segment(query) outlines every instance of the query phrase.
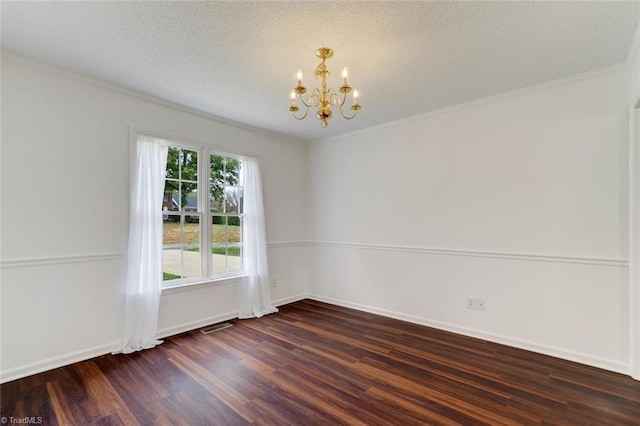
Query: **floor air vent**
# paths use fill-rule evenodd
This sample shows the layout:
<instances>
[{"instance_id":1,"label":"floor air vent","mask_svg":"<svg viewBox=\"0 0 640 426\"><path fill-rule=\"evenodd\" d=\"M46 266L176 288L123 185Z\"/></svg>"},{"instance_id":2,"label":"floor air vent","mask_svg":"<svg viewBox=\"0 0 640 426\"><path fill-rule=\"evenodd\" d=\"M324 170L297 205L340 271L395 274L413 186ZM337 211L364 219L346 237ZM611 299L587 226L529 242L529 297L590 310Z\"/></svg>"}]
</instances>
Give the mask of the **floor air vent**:
<instances>
[{"instance_id":1,"label":"floor air vent","mask_svg":"<svg viewBox=\"0 0 640 426\"><path fill-rule=\"evenodd\" d=\"M220 324L216 324L202 328L200 331L205 334L208 334L216 332L233 326L232 324L228 323L218 323Z\"/></svg>"}]
</instances>

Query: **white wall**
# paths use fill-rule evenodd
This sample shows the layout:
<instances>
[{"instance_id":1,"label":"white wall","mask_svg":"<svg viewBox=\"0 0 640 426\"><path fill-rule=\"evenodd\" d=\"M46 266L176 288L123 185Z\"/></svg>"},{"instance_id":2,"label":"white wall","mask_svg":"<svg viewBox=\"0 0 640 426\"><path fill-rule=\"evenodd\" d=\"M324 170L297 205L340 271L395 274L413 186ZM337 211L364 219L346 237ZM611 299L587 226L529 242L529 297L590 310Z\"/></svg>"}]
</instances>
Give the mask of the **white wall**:
<instances>
[{"instance_id":1,"label":"white wall","mask_svg":"<svg viewBox=\"0 0 640 426\"><path fill-rule=\"evenodd\" d=\"M129 126L193 139L257 155L262 161L271 273L279 282L272 295L276 303L303 297L308 285L307 248L304 243L307 239L307 146L224 124L187 111L161 105L80 77L35 64L11 55L2 54L2 284L1 315L2 325L1 376L5 380L111 351L121 334L128 226L129 156ZM159 323L160 334L166 335L234 316L237 309L234 281L163 293Z\"/></svg>"},{"instance_id":2,"label":"white wall","mask_svg":"<svg viewBox=\"0 0 640 426\"><path fill-rule=\"evenodd\" d=\"M310 148L311 239L317 242L314 246L313 294L316 298L432 325L620 371L628 371L628 320L628 168L627 163L629 72L621 67L600 74L566 80L339 138L315 143ZM486 311L467 310L464 305L468 296L486 299Z\"/></svg>"},{"instance_id":3,"label":"white wall","mask_svg":"<svg viewBox=\"0 0 640 426\"><path fill-rule=\"evenodd\" d=\"M272 290L273 300L283 302L305 296L310 287L315 298L456 331L624 372L629 365L627 162L629 71L618 70L513 94L337 139L318 142L309 147L220 123L11 56L2 55L1 286L1 377L3 381L110 351L120 337L128 219L129 126L224 145L262 157L271 273L280 285ZM231 317L236 313L236 282L231 282L163 293L158 333L166 335ZM467 295L486 299L487 311L465 310Z\"/></svg>"}]
</instances>

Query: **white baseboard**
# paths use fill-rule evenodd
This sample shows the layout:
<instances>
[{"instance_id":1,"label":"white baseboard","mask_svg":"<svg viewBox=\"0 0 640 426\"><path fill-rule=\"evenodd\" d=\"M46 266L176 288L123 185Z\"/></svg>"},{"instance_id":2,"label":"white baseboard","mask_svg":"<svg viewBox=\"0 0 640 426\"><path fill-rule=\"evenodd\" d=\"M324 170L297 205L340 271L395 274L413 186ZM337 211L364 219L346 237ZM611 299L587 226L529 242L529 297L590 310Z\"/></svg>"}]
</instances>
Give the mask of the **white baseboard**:
<instances>
[{"instance_id":1,"label":"white baseboard","mask_svg":"<svg viewBox=\"0 0 640 426\"><path fill-rule=\"evenodd\" d=\"M13 368L0 372L0 384L60 367L83 361L110 353L119 345L118 341L113 343L73 352ZM158 330L157 337L161 339L177 334L189 331L212 324L230 320L238 317L238 311L233 311L170 327ZM275 306L279 306L308 298L308 294L300 294L276 300L272 302Z\"/></svg>"},{"instance_id":2,"label":"white baseboard","mask_svg":"<svg viewBox=\"0 0 640 426\"><path fill-rule=\"evenodd\" d=\"M186 332L206 326L238 318L238 311L233 311L225 313L182 324L168 328L163 329L158 331L156 335L159 339ZM303 294L291 296L272 301L272 304L277 307L290 303L308 298L308 294Z\"/></svg>"},{"instance_id":3,"label":"white baseboard","mask_svg":"<svg viewBox=\"0 0 640 426\"><path fill-rule=\"evenodd\" d=\"M629 375L629 366L625 363L592 356L559 348L486 332L430 319L405 314L314 294L305 293L275 300L272 304L279 306L306 299L310 299L367 312L435 328L535 352L588 365L623 374ZM110 353L118 346L119 342L112 343L70 353L17 367L0 372L0 383L7 382ZM212 324L237 318L237 311L217 315L159 330L157 334L158 338L164 338Z\"/></svg>"},{"instance_id":4,"label":"white baseboard","mask_svg":"<svg viewBox=\"0 0 640 426\"><path fill-rule=\"evenodd\" d=\"M119 342L112 343L74 352L24 365L0 372L0 384L50 370L110 353L118 346Z\"/></svg>"},{"instance_id":5,"label":"white baseboard","mask_svg":"<svg viewBox=\"0 0 640 426\"><path fill-rule=\"evenodd\" d=\"M435 320L401 313L374 307L331 298L312 293L307 296L310 299L358 310L405 321L484 340L559 358L619 373L630 375L629 365L623 362L597 357L587 354L571 351L564 349L492 333Z\"/></svg>"},{"instance_id":6,"label":"white baseboard","mask_svg":"<svg viewBox=\"0 0 640 426\"><path fill-rule=\"evenodd\" d=\"M181 324L160 330L157 331L156 336L159 339L165 338L213 324L230 320L238 317L238 311L233 311L225 313Z\"/></svg>"},{"instance_id":7,"label":"white baseboard","mask_svg":"<svg viewBox=\"0 0 640 426\"><path fill-rule=\"evenodd\" d=\"M309 294L307 293L297 295L279 299L272 302L276 307L284 305L302 300L309 298Z\"/></svg>"}]
</instances>

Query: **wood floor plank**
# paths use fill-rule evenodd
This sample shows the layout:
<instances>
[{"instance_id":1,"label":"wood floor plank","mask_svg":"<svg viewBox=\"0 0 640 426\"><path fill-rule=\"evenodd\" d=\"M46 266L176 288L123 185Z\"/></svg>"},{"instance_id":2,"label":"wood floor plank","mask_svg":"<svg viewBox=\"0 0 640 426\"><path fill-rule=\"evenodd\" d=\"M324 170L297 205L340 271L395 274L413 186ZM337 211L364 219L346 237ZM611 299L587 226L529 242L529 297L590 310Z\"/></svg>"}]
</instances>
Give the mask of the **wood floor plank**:
<instances>
[{"instance_id":1,"label":"wood floor plank","mask_svg":"<svg viewBox=\"0 0 640 426\"><path fill-rule=\"evenodd\" d=\"M209 334L193 331L165 339L164 343L153 349L128 355L104 356L0 385L0 414L9 417L42 416L46 425L293 425L536 425L640 425L640 382L623 375L535 353L325 303L305 299L282 307L279 313L252 320L233 320L233 327Z\"/></svg>"},{"instance_id":2,"label":"wood floor plank","mask_svg":"<svg viewBox=\"0 0 640 426\"><path fill-rule=\"evenodd\" d=\"M288 393L296 396L296 398L310 405L318 408L322 412L329 423L342 422L353 425L364 425L365 423L342 406L338 400L328 397L321 387L317 386L312 382L307 380L301 380L301 375L291 375L286 370L275 374L271 378L273 383L280 389Z\"/></svg>"},{"instance_id":3,"label":"wood floor plank","mask_svg":"<svg viewBox=\"0 0 640 426\"><path fill-rule=\"evenodd\" d=\"M213 395L217 395L233 410L237 413L242 416L242 406L246 404L249 400L227 383L220 379L214 374L203 368L192 360L180 354L176 353L171 357L170 361ZM250 418L247 418L248 423L252 421Z\"/></svg>"},{"instance_id":4,"label":"wood floor plank","mask_svg":"<svg viewBox=\"0 0 640 426\"><path fill-rule=\"evenodd\" d=\"M380 381L380 386L407 390L411 390L416 394L422 394L432 401L438 402L472 418L479 423L507 425L516 425L517 423L500 417L486 410L484 407L471 404L461 399L454 399L441 392L430 387L426 387L418 384L409 379L396 375L387 371L385 367L381 365L373 365L369 360L365 360L357 364L357 370L362 374L371 378L375 378Z\"/></svg>"},{"instance_id":5,"label":"wood floor plank","mask_svg":"<svg viewBox=\"0 0 640 426\"><path fill-rule=\"evenodd\" d=\"M390 412L397 412L399 408L404 409L404 413L400 414L402 421L413 415L414 419L421 422L436 425L454 425L466 422L472 422L478 425L482 423L459 412L440 405L429 400L422 402L417 402L400 394L381 389L377 387L373 387L367 391L367 395L372 398L372 402L376 404L383 404L387 405L386 410Z\"/></svg>"},{"instance_id":6,"label":"wood floor plank","mask_svg":"<svg viewBox=\"0 0 640 426\"><path fill-rule=\"evenodd\" d=\"M46 386L54 416L49 418L50 424L61 425L69 425L78 424L80 419L83 419L83 415L66 395L58 381L51 381L46 384Z\"/></svg>"},{"instance_id":7,"label":"wood floor plank","mask_svg":"<svg viewBox=\"0 0 640 426\"><path fill-rule=\"evenodd\" d=\"M88 362L80 363L73 365L82 378L86 378L83 382L86 386L87 392L83 407L91 416L97 420L112 416L126 424L133 425L138 425L139 423L124 401L120 397L114 388L94 362Z\"/></svg>"}]
</instances>

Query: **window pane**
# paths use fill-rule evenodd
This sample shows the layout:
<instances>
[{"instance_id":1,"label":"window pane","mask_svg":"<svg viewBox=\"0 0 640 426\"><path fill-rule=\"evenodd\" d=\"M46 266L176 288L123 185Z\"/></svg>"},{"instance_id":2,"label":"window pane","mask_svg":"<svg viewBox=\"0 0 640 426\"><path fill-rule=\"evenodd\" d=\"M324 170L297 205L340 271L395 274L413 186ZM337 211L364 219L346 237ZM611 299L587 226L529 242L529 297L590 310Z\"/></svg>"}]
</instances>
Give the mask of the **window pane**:
<instances>
[{"instance_id":1,"label":"window pane","mask_svg":"<svg viewBox=\"0 0 640 426\"><path fill-rule=\"evenodd\" d=\"M238 216L228 216L228 224L227 263L228 272L237 271L241 271L243 266L242 263L242 217Z\"/></svg>"},{"instance_id":2,"label":"window pane","mask_svg":"<svg viewBox=\"0 0 640 426\"><path fill-rule=\"evenodd\" d=\"M167 163L166 170L166 178L179 179L179 165L180 149L173 147L168 147Z\"/></svg>"},{"instance_id":3,"label":"window pane","mask_svg":"<svg viewBox=\"0 0 640 426\"><path fill-rule=\"evenodd\" d=\"M163 221L163 246L181 244L181 233L180 216L172 214L166 214L167 219Z\"/></svg>"},{"instance_id":4,"label":"window pane","mask_svg":"<svg viewBox=\"0 0 640 426\"><path fill-rule=\"evenodd\" d=\"M238 216L212 216L212 246L211 248L214 273L222 273L238 271L242 271L242 217Z\"/></svg>"},{"instance_id":5,"label":"window pane","mask_svg":"<svg viewBox=\"0 0 640 426\"><path fill-rule=\"evenodd\" d=\"M197 277L201 276L201 257L199 245L200 241L200 221L199 216L195 215L184 216L168 214L167 219L163 221L163 280L167 281L184 278Z\"/></svg>"},{"instance_id":6,"label":"window pane","mask_svg":"<svg viewBox=\"0 0 640 426\"><path fill-rule=\"evenodd\" d=\"M171 181L165 181L165 186L163 199L162 210L165 211L175 211L179 210L179 202L178 183Z\"/></svg>"},{"instance_id":7,"label":"window pane","mask_svg":"<svg viewBox=\"0 0 640 426\"><path fill-rule=\"evenodd\" d=\"M227 229L228 233L228 237L227 242L232 243L237 243L242 241L242 236L241 217L237 216L229 216L227 219L228 227Z\"/></svg>"},{"instance_id":8,"label":"window pane","mask_svg":"<svg viewBox=\"0 0 640 426\"><path fill-rule=\"evenodd\" d=\"M188 278L193 277L197 277L201 275L200 267L201 263L201 258L199 246L200 238L200 229L199 216L194 215L192 216L184 216L184 222L182 226L182 248L181 252L183 277Z\"/></svg>"},{"instance_id":9,"label":"window pane","mask_svg":"<svg viewBox=\"0 0 640 426\"><path fill-rule=\"evenodd\" d=\"M224 195L225 205L225 213L239 213L240 206L241 192L240 187L225 187Z\"/></svg>"},{"instance_id":10,"label":"window pane","mask_svg":"<svg viewBox=\"0 0 640 426\"><path fill-rule=\"evenodd\" d=\"M186 248L181 250L182 259L183 265L183 277L186 278L199 277L201 274L200 267L201 261L201 257L199 249L195 250Z\"/></svg>"},{"instance_id":11,"label":"window pane","mask_svg":"<svg viewBox=\"0 0 640 426\"><path fill-rule=\"evenodd\" d=\"M224 184L228 186L235 186L240 185L240 173L241 163L239 160L231 158L225 158L225 173L224 178L225 176Z\"/></svg>"},{"instance_id":12,"label":"window pane","mask_svg":"<svg viewBox=\"0 0 640 426\"><path fill-rule=\"evenodd\" d=\"M227 272L227 268L226 264L227 260L227 256L225 254L225 247L219 248L221 247L215 248L215 246L212 250L212 256L213 274L219 274Z\"/></svg>"},{"instance_id":13,"label":"window pane","mask_svg":"<svg viewBox=\"0 0 640 426\"><path fill-rule=\"evenodd\" d=\"M190 181L197 182L198 176L197 172L198 170L198 153L195 151L185 150L181 150L179 161L180 161L180 179Z\"/></svg>"},{"instance_id":14,"label":"window pane","mask_svg":"<svg viewBox=\"0 0 640 426\"><path fill-rule=\"evenodd\" d=\"M200 236L200 231L199 216L194 215L192 216L185 216L185 221L183 229L183 244L186 249L197 249L199 252Z\"/></svg>"},{"instance_id":15,"label":"window pane","mask_svg":"<svg viewBox=\"0 0 640 426\"><path fill-rule=\"evenodd\" d=\"M182 278L181 243L182 233L180 221L180 216L176 215L167 215L168 219L163 222L163 280L172 280Z\"/></svg>"},{"instance_id":16,"label":"window pane","mask_svg":"<svg viewBox=\"0 0 640 426\"><path fill-rule=\"evenodd\" d=\"M193 212L198 211L198 197L196 184L182 183L182 193L180 205L182 206L182 211Z\"/></svg>"},{"instance_id":17,"label":"window pane","mask_svg":"<svg viewBox=\"0 0 640 426\"><path fill-rule=\"evenodd\" d=\"M228 246L227 253L227 265L228 271L242 271L242 245L239 243L232 243Z\"/></svg>"},{"instance_id":18,"label":"window pane","mask_svg":"<svg viewBox=\"0 0 640 426\"><path fill-rule=\"evenodd\" d=\"M217 244L226 243L226 228L227 218L224 216L212 216L212 244Z\"/></svg>"},{"instance_id":19,"label":"window pane","mask_svg":"<svg viewBox=\"0 0 640 426\"><path fill-rule=\"evenodd\" d=\"M223 212L224 192L224 157L215 155L211 155L210 160L210 199L211 201L210 206L211 212Z\"/></svg>"},{"instance_id":20,"label":"window pane","mask_svg":"<svg viewBox=\"0 0 640 426\"><path fill-rule=\"evenodd\" d=\"M219 194L222 194L222 190L218 188L211 188L210 205L210 212L215 213L219 213L223 212L223 197Z\"/></svg>"},{"instance_id":21,"label":"window pane","mask_svg":"<svg viewBox=\"0 0 640 426\"><path fill-rule=\"evenodd\" d=\"M210 181L212 185L224 186L224 157L216 155L211 155L210 160Z\"/></svg>"},{"instance_id":22,"label":"window pane","mask_svg":"<svg viewBox=\"0 0 640 426\"><path fill-rule=\"evenodd\" d=\"M223 216L212 216L212 248L211 246L212 255L213 273L225 273L227 269L226 249L228 237L227 232L227 217Z\"/></svg>"}]
</instances>

